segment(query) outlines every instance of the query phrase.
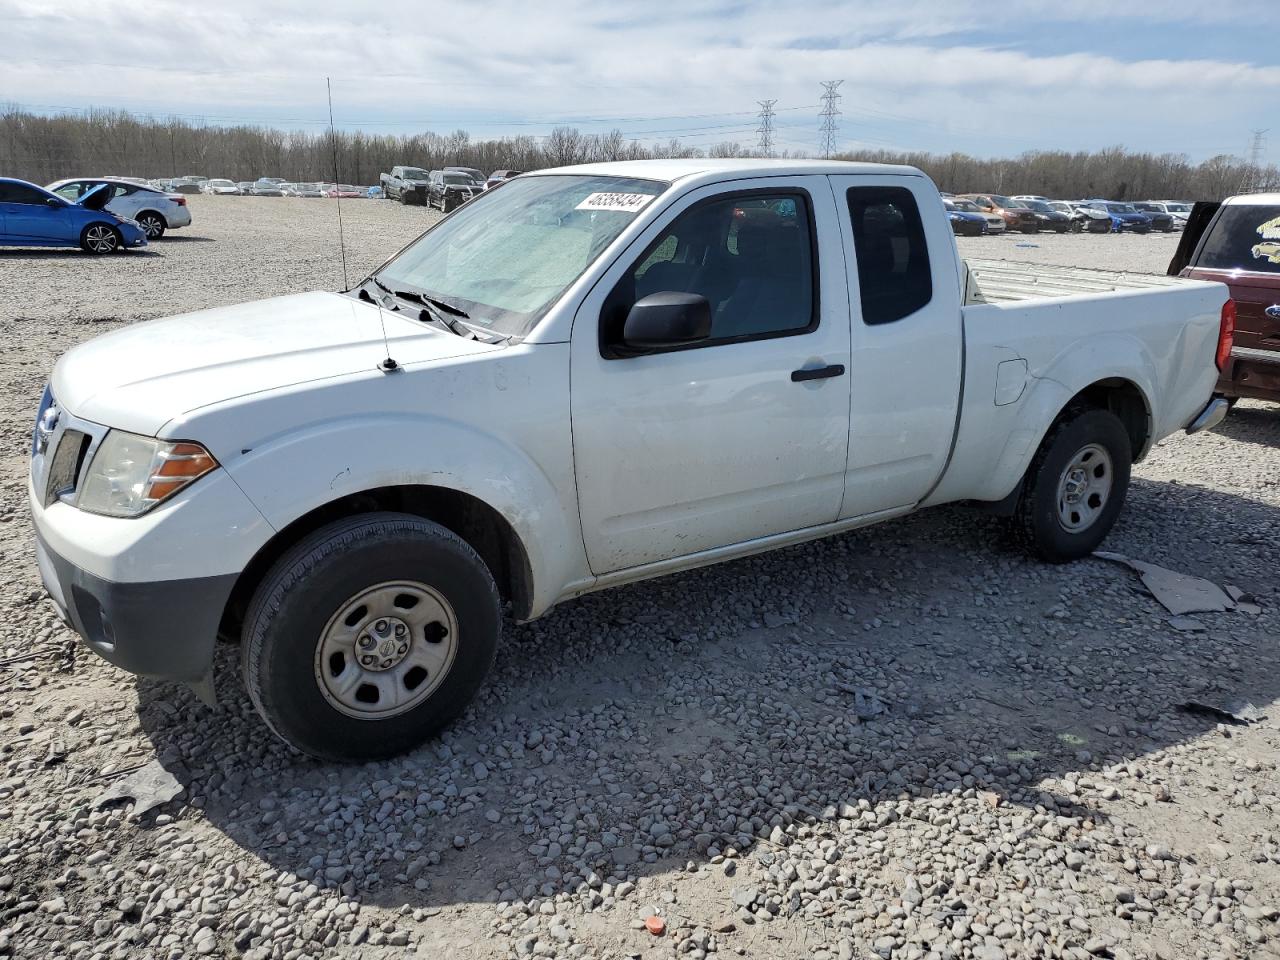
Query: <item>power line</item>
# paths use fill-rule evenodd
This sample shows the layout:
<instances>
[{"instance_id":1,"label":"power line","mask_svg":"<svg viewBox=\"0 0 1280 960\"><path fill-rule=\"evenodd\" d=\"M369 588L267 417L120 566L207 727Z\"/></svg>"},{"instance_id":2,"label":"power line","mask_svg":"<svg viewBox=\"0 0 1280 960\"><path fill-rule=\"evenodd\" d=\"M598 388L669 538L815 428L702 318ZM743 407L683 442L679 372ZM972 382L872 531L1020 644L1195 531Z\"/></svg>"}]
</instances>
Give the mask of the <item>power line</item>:
<instances>
[{"instance_id":1,"label":"power line","mask_svg":"<svg viewBox=\"0 0 1280 960\"><path fill-rule=\"evenodd\" d=\"M824 92L821 98L822 108L819 115L822 119L820 131L823 157L829 159L835 149L838 126L838 118L840 111L837 105L841 97L838 90L844 80L822 81Z\"/></svg>"},{"instance_id":2,"label":"power line","mask_svg":"<svg viewBox=\"0 0 1280 960\"><path fill-rule=\"evenodd\" d=\"M756 101L760 108L759 116L760 124L757 130L759 137L758 148L761 156L768 158L772 156L774 144L774 123L776 99Z\"/></svg>"}]
</instances>

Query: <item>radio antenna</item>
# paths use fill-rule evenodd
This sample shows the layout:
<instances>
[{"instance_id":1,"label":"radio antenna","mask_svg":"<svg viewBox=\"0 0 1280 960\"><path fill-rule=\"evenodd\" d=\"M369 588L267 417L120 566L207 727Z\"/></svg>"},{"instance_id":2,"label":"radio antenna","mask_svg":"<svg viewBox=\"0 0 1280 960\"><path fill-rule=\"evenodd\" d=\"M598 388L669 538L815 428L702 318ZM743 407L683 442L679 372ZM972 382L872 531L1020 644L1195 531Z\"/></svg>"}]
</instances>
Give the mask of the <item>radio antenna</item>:
<instances>
[{"instance_id":1,"label":"radio antenna","mask_svg":"<svg viewBox=\"0 0 1280 960\"><path fill-rule=\"evenodd\" d=\"M343 272L344 290L349 289L349 283L347 265L345 254L344 229L341 207L341 195L337 145L333 114L331 83L330 78L326 76L326 85L328 101L335 194L339 228L339 238L341 258Z\"/></svg>"},{"instance_id":2,"label":"radio antenna","mask_svg":"<svg viewBox=\"0 0 1280 960\"><path fill-rule=\"evenodd\" d=\"M335 201L338 217L340 250L343 275L344 292L350 289L345 249L343 217L341 211L341 185L339 173L336 133L333 113L331 79L326 76L326 85L328 104L334 177ZM375 303L378 313L385 354L385 358L379 365L379 369L389 373L399 369L397 362L391 357L382 304L375 299Z\"/></svg>"}]
</instances>

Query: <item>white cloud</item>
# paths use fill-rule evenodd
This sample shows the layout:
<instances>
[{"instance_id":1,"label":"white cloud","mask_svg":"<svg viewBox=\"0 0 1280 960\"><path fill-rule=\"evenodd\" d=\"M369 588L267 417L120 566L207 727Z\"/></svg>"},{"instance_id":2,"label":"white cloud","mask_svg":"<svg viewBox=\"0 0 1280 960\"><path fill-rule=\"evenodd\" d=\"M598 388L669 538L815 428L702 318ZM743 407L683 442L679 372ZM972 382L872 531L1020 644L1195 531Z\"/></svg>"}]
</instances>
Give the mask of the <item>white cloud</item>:
<instances>
[{"instance_id":1,"label":"white cloud","mask_svg":"<svg viewBox=\"0 0 1280 960\"><path fill-rule=\"evenodd\" d=\"M845 135L914 148L1008 154L1038 145L1092 147L1113 143L1202 155L1241 148L1249 127L1279 126L1280 66L1198 57L1194 38L1199 30L1280 31L1280 12L1252 0L1215 6L1168 0L1156 9L1117 10L1112 0L1083 0L1067 5L1040 0L1009 0L1000 9L1000 28L1046 38L1025 51L975 39L976 27L993 23L989 4L974 0L871 0L858 4L803 0L780 6L719 0L689 0L665 12L638 0L547 0L539 5L503 0L357 8L327 0L227 0L213 9L163 0L145 5L64 0L55 7L32 0L0 0L8 53L0 68L0 98L43 106L124 106L151 112L267 120L291 127L325 117L323 77L332 75L338 117L397 132L429 122L434 130L465 126L478 133L542 133L547 125L503 125L497 121L722 114L705 120L619 123L626 132L691 128L694 143L720 138L750 141L753 119L724 115L753 109L756 98L777 97L782 112L779 137L813 142L819 79L844 78ZM1143 32L1160 25L1191 38L1186 50L1171 49L1134 61L1093 52L1092 22L1101 16Z\"/></svg>"}]
</instances>

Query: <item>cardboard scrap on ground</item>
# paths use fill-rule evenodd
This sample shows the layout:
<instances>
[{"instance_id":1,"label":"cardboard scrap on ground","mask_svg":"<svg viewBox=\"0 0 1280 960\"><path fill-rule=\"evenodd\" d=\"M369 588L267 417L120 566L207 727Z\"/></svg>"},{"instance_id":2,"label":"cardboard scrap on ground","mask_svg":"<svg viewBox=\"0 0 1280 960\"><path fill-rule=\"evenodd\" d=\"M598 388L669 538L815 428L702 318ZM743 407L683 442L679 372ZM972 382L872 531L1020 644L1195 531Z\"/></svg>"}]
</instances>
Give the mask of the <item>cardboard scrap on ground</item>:
<instances>
[{"instance_id":1,"label":"cardboard scrap on ground","mask_svg":"<svg viewBox=\"0 0 1280 960\"><path fill-rule=\"evenodd\" d=\"M93 803L95 808L116 800L131 799L136 802L131 816L136 820L148 811L173 799L185 791L185 787L157 760L153 760L107 788Z\"/></svg>"},{"instance_id":2,"label":"cardboard scrap on ground","mask_svg":"<svg viewBox=\"0 0 1280 960\"><path fill-rule=\"evenodd\" d=\"M1235 608L1236 602L1218 585L1205 579L1178 573L1163 567L1130 558L1120 554L1103 551L1095 551L1093 556L1128 566L1139 574L1144 584L1158 601L1175 617L1191 613L1225 611Z\"/></svg>"}]
</instances>

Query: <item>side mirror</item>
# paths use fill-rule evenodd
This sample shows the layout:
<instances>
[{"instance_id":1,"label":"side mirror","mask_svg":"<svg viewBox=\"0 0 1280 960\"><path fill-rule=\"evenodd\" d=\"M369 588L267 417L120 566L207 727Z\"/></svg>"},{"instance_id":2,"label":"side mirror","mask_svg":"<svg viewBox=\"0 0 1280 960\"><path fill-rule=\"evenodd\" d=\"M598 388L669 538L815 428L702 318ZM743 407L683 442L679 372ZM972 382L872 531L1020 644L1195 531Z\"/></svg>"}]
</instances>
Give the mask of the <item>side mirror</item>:
<instances>
[{"instance_id":1,"label":"side mirror","mask_svg":"<svg viewBox=\"0 0 1280 960\"><path fill-rule=\"evenodd\" d=\"M650 350L685 345L706 339L710 336L712 318L709 301L701 295L678 292L658 292L645 297L633 305L624 323L623 340L627 347L643 350Z\"/></svg>"},{"instance_id":2,"label":"side mirror","mask_svg":"<svg viewBox=\"0 0 1280 960\"><path fill-rule=\"evenodd\" d=\"M60 208L67 205L67 202L55 196L46 198L46 204L51 207Z\"/></svg>"}]
</instances>

